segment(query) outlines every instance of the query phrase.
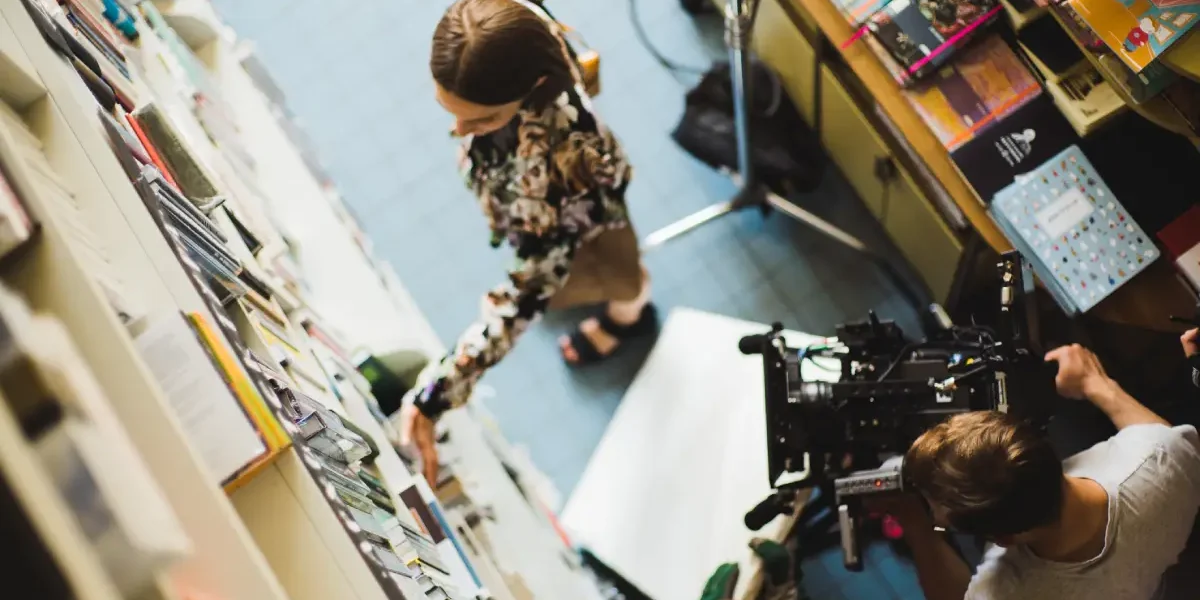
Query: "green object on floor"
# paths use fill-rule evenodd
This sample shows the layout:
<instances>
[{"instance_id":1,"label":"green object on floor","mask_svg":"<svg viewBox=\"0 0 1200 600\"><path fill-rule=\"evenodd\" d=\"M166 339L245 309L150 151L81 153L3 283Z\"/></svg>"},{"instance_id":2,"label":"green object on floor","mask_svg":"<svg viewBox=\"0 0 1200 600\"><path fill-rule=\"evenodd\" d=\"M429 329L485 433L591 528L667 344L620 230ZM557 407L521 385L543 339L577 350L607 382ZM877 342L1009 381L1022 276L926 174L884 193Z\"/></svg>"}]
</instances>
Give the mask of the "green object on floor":
<instances>
[{"instance_id":1,"label":"green object on floor","mask_svg":"<svg viewBox=\"0 0 1200 600\"><path fill-rule=\"evenodd\" d=\"M791 574L793 559L787 548L779 543L759 538L755 538L750 542L750 546L753 551L762 561L764 570L771 584L779 586L787 583L791 578Z\"/></svg>"},{"instance_id":2,"label":"green object on floor","mask_svg":"<svg viewBox=\"0 0 1200 600\"><path fill-rule=\"evenodd\" d=\"M736 563L726 563L717 568L706 584L700 600L731 600L741 571Z\"/></svg>"},{"instance_id":3,"label":"green object on floor","mask_svg":"<svg viewBox=\"0 0 1200 600\"><path fill-rule=\"evenodd\" d=\"M762 560L762 568L765 575L763 585L756 600L807 600L808 596L804 592L801 586L802 574L797 556L794 552L794 541L787 545L756 537L750 543L751 550Z\"/></svg>"}]
</instances>

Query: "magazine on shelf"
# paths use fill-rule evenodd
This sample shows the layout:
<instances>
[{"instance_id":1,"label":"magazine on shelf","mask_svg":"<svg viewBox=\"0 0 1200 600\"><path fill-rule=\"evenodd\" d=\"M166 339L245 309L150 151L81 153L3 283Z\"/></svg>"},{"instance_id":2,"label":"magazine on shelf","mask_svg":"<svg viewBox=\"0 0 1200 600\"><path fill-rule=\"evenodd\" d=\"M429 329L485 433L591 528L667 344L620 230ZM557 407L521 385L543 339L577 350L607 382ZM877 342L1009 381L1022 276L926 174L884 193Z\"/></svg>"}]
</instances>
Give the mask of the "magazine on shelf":
<instances>
[{"instance_id":1,"label":"magazine on shelf","mask_svg":"<svg viewBox=\"0 0 1200 600\"><path fill-rule=\"evenodd\" d=\"M1071 146L1025 175L997 195L991 207L991 213L1013 243L1032 264L1039 277L1068 314L1086 312L1126 283L1155 260L1159 253L1152 240L1138 225L1104 182L1078 146Z\"/></svg>"},{"instance_id":2,"label":"magazine on shelf","mask_svg":"<svg viewBox=\"0 0 1200 600\"><path fill-rule=\"evenodd\" d=\"M1135 72L1140 72L1154 61L1192 28L1200 17L1200 0L1141 0L1137 2L1126 2L1122 0L1067 0L1066 4L1079 15L1104 43Z\"/></svg>"},{"instance_id":3,"label":"magazine on shelf","mask_svg":"<svg viewBox=\"0 0 1200 600\"><path fill-rule=\"evenodd\" d=\"M868 18L864 26L910 76L919 78L935 71L949 60L956 48L961 46L981 27L1003 10L996 0L892 0Z\"/></svg>"}]
</instances>

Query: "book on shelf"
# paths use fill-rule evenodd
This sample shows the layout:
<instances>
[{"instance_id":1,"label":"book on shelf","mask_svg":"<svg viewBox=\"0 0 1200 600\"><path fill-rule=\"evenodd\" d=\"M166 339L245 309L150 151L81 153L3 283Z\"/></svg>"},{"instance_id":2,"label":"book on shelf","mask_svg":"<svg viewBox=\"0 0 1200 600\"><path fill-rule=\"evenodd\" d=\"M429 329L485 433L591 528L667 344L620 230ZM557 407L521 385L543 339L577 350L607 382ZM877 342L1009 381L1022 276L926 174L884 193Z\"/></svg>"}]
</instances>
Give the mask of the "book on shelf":
<instances>
[{"instance_id":1,"label":"book on shelf","mask_svg":"<svg viewBox=\"0 0 1200 600\"><path fill-rule=\"evenodd\" d=\"M950 153L955 165L985 204L990 203L994 195L1012 183L1016 177L1047 161L1079 139L1078 134L1066 120L1052 99L1047 94L1041 94L1027 102L991 127L977 133L973 138Z\"/></svg>"},{"instance_id":2,"label":"book on shelf","mask_svg":"<svg viewBox=\"0 0 1200 600\"><path fill-rule=\"evenodd\" d=\"M870 33L905 70L910 77L919 78L933 72L950 60L956 48L960 47L980 28L998 15L1002 8L996 0L892 0L866 19L865 26Z\"/></svg>"},{"instance_id":3,"label":"book on shelf","mask_svg":"<svg viewBox=\"0 0 1200 600\"><path fill-rule=\"evenodd\" d=\"M273 449L285 445L276 425L271 424L261 410L263 402L243 371L199 315L168 315L151 324L137 337L136 342L145 362L165 393L184 431L212 474L215 483L222 483L234 477L244 468Z\"/></svg>"},{"instance_id":4,"label":"book on shelf","mask_svg":"<svg viewBox=\"0 0 1200 600\"><path fill-rule=\"evenodd\" d=\"M1192 28L1200 16L1200 0L1147 0L1140 2L1124 2L1120 0L1067 0L1067 4L1111 50L1135 72L1140 72L1154 61Z\"/></svg>"},{"instance_id":5,"label":"book on shelf","mask_svg":"<svg viewBox=\"0 0 1200 600\"><path fill-rule=\"evenodd\" d=\"M52 317L33 314L20 298L0 285L0 344L7 348L0 362L0 385L48 475L83 526L82 530L123 595L139 596L153 586L162 569L190 552L190 541L109 404L102 389L61 323Z\"/></svg>"},{"instance_id":6,"label":"book on shelf","mask_svg":"<svg viewBox=\"0 0 1200 600\"><path fill-rule=\"evenodd\" d=\"M1100 53L1108 49L1105 43L1068 3L1052 3L1049 8L1059 19L1066 33L1076 41L1086 51L1094 53Z\"/></svg>"},{"instance_id":7,"label":"book on shelf","mask_svg":"<svg viewBox=\"0 0 1200 600\"><path fill-rule=\"evenodd\" d=\"M1095 68L1089 64L1084 68L1047 85L1048 90L1064 116L1080 136L1087 135L1114 116L1126 110L1127 106L1112 84Z\"/></svg>"},{"instance_id":8,"label":"book on shelf","mask_svg":"<svg viewBox=\"0 0 1200 600\"><path fill-rule=\"evenodd\" d=\"M1041 86L1009 46L998 36L991 36L961 53L957 60L943 68L916 87L905 92L906 97L948 150L953 151L1042 92Z\"/></svg>"},{"instance_id":9,"label":"book on shelf","mask_svg":"<svg viewBox=\"0 0 1200 600\"><path fill-rule=\"evenodd\" d=\"M853 27L861 27L869 17L882 9L888 4L890 0L835 0L834 4Z\"/></svg>"},{"instance_id":10,"label":"book on shelf","mask_svg":"<svg viewBox=\"0 0 1200 600\"><path fill-rule=\"evenodd\" d=\"M1157 258L1159 252L1148 235L1134 221L1079 148L1073 145L1016 180L997 195L990 209L992 216L1011 241L1031 263L1035 271L1064 311L1069 315L1086 312L1145 269Z\"/></svg>"},{"instance_id":11,"label":"book on shelf","mask_svg":"<svg viewBox=\"0 0 1200 600\"><path fill-rule=\"evenodd\" d=\"M1174 263L1177 269L1188 281L1195 292L1200 292L1200 205L1193 206L1160 230L1157 235L1169 255L1174 259Z\"/></svg>"},{"instance_id":12,"label":"book on shelf","mask_svg":"<svg viewBox=\"0 0 1200 600\"><path fill-rule=\"evenodd\" d=\"M222 195L208 169L189 148L181 135L163 111L152 102L137 108L131 113L132 119L137 122L144 136L143 143L150 142L161 157L180 191L190 200L198 205L206 208Z\"/></svg>"},{"instance_id":13,"label":"book on shelf","mask_svg":"<svg viewBox=\"0 0 1200 600\"><path fill-rule=\"evenodd\" d=\"M1140 104L1155 97L1180 78L1176 73L1161 63L1153 63L1149 65L1140 72L1134 72L1122 61L1112 53L1107 51L1097 57L1100 67L1110 76L1106 79L1113 85L1117 86L1135 103Z\"/></svg>"},{"instance_id":14,"label":"book on shelf","mask_svg":"<svg viewBox=\"0 0 1200 600\"><path fill-rule=\"evenodd\" d=\"M128 291L124 274L114 264L108 247L94 229L93 221L83 210L72 187L58 175L48 161L41 141L7 105L0 101L0 165L7 183L19 198L37 198L42 210L50 211L59 231L86 267L89 274L109 299L115 312L127 323L137 320L143 313L143 309ZM11 223L20 229L25 229L18 219Z\"/></svg>"}]
</instances>

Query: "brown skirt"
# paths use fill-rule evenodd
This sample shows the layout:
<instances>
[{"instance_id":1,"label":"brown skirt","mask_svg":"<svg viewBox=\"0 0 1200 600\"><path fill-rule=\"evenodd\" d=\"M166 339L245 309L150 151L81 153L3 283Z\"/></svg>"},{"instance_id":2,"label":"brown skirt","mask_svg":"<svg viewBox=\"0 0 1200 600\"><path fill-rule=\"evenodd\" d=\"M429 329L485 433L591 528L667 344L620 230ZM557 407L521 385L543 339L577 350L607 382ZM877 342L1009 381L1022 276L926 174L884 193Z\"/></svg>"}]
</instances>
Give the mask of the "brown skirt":
<instances>
[{"instance_id":1,"label":"brown skirt","mask_svg":"<svg viewBox=\"0 0 1200 600\"><path fill-rule=\"evenodd\" d=\"M633 228L629 226L606 231L580 247L575 254L565 286L551 298L549 309L562 309L603 303L613 300L622 301L635 299L641 290L644 276L641 266L638 239Z\"/></svg>"}]
</instances>

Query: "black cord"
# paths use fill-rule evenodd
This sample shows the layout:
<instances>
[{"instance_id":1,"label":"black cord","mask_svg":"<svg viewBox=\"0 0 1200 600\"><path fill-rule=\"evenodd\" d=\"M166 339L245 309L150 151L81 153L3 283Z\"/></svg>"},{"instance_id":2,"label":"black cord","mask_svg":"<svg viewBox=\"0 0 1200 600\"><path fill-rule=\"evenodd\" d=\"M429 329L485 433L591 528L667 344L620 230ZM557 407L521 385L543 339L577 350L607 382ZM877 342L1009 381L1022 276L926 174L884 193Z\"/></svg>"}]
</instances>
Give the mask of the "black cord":
<instances>
[{"instance_id":1,"label":"black cord","mask_svg":"<svg viewBox=\"0 0 1200 600\"><path fill-rule=\"evenodd\" d=\"M634 28L636 36L639 42L663 68L674 73L692 75L704 75L709 70L680 64L668 58L657 49L649 38L640 19L637 7L637 0L629 0L629 7L630 19Z\"/></svg>"}]
</instances>

